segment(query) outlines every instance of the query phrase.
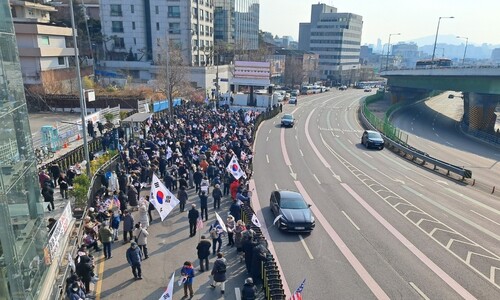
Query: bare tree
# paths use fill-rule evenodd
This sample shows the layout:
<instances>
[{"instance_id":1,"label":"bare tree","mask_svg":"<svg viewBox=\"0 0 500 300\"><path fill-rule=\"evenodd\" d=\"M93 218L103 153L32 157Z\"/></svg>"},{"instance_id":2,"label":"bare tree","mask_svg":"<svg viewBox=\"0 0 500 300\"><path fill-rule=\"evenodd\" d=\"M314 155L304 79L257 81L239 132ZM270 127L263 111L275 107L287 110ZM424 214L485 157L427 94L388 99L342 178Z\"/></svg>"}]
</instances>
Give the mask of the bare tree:
<instances>
[{"instance_id":1,"label":"bare tree","mask_svg":"<svg viewBox=\"0 0 500 300\"><path fill-rule=\"evenodd\" d=\"M300 58L292 57L291 57L286 60L285 67L285 76L284 80L285 84L292 87L298 85L302 84L306 76L304 71L302 62Z\"/></svg>"},{"instance_id":2,"label":"bare tree","mask_svg":"<svg viewBox=\"0 0 500 300\"><path fill-rule=\"evenodd\" d=\"M170 120L173 121L173 98L184 95L187 90L189 85L186 80L188 71L187 67L187 63L183 61L180 44L179 45L172 41L168 41L168 46L161 49L160 54L155 63L158 67L158 71L156 79L156 88L167 96L169 102Z\"/></svg>"}]
</instances>

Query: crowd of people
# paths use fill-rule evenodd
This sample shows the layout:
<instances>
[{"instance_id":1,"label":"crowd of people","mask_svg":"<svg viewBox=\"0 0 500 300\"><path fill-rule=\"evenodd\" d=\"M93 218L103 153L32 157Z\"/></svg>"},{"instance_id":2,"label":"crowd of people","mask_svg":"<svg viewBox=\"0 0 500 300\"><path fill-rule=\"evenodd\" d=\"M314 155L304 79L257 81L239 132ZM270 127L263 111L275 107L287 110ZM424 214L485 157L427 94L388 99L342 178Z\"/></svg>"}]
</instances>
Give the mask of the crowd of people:
<instances>
[{"instance_id":1,"label":"crowd of people","mask_svg":"<svg viewBox=\"0 0 500 300\"><path fill-rule=\"evenodd\" d=\"M209 271L210 253L215 258L211 271L213 288L219 285L223 294L225 287L227 262L222 250L227 254L231 251L238 253L237 258L241 263L245 262L246 270L250 276L242 289L242 299L255 299L256 285L260 284L261 263L268 253L265 242L258 239L250 224L245 224L242 219L242 206L250 204L247 180L253 175L251 170L254 121L259 113L251 111L212 110L200 105L183 105L176 108L174 120L170 121L165 117L153 116L141 130L141 139L131 139L126 141L122 135L119 140L120 161L115 170L102 175L102 188L94 199L85 218L83 243L75 260L75 273L67 280L68 297L90 294L90 283L98 279L94 272L94 261L90 252L104 251L104 259L112 259L112 244L119 240L119 231L123 235L122 244L131 243L125 259L131 267L134 278L138 280L142 279L141 262L149 257L147 246L148 228L153 220L151 212L156 208L149 202L149 196L141 197L141 192L148 188L154 174L160 178L168 189L180 200L179 211L184 212L188 203L189 237L194 237L200 228L200 223L209 219L208 206L212 200L214 210L227 217L223 228L217 221L210 226L208 236L202 235L197 247L199 262L199 272ZM181 269L184 280L184 298L193 297L192 283L196 270L192 262L186 261ZM227 168L234 155L245 175L237 180ZM48 179L41 180L42 194L47 181L56 186L54 178L60 178L55 167ZM71 172L64 177L70 186L74 176ZM230 203L228 211L223 213L221 209L226 201ZM188 198L188 191L193 192L196 196ZM223 241L227 242L223 249Z\"/></svg>"}]
</instances>

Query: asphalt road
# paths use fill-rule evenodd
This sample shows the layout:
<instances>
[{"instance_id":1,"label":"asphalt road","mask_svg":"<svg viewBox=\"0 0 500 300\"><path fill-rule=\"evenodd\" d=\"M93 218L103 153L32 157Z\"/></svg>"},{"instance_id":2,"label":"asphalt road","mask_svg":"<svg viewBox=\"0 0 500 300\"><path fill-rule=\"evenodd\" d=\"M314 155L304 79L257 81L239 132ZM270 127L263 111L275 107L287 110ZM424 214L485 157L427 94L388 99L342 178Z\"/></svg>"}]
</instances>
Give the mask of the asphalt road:
<instances>
[{"instance_id":1,"label":"asphalt road","mask_svg":"<svg viewBox=\"0 0 500 300\"><path fill-rule=\"evenodd\" d=\"M293 113L297 121L294 128L279 128L280 115L263 123L259 129L255 143L254 174L254 206L270 237L270 245L274 250L283 274L285 290L293 291L305 277L306 282L303 294L306 299L500 299L500 202L488 195L457 183L406 161L389 151L366 150L360 143L362 128L357 119L358 100L368 94L357 90L347 90L300 97L298 106L284 105L283 113ZM301 191L316 217L316 229L309 235L285 234L272 225L273 217L269 207L270 192L277 189ZM419 146L429 142L421 137ZM451 148L450 152L461 150Z\"/></svg>"},{"instance_id":2,"label":"asphalt road","mask_svg":"<svg viewBox=\"0 0 500 300\"><path fill-rule=\"evenodd\" d=\"M461 98L448 99L448 92L424 102L420 102L397 111L393 116L392 121L396 126L409 134L408 143L429 154L434 157L471 170L476 181L490 187L500 186L500 150L489 145L481 143L476 140L465 135L459 130L458 124L463 113L463 102Z\"/></svg>"}]
</instances>

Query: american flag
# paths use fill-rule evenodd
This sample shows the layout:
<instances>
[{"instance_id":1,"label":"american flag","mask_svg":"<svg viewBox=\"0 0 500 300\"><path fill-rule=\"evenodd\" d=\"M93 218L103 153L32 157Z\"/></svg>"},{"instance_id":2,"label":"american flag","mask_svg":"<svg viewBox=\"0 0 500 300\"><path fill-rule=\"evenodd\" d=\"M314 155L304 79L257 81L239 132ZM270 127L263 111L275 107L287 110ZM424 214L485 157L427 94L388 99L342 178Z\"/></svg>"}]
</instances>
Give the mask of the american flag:
<instances>
[{"instance_id":1,"label":"american flag","mask_svg":"<svg viewBox=\"0 0 500 300\"><path fill-rule=\"evenodd\" d=\"M304 288L305 282L306 279L304 279L302 283L299 286L291 297L290 300L301 300L303 299L301 294Z\"/></svg>"}]
</instances>

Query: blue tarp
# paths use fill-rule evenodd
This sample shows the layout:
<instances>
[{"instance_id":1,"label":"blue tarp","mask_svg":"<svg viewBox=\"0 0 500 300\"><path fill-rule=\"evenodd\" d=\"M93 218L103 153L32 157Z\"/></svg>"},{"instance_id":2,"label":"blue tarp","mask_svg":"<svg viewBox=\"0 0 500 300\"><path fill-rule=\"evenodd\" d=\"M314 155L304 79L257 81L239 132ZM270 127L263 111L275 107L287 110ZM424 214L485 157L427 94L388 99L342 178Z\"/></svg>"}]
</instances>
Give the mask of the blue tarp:
<instances>
[{"instance_id":1,"label":"blue tarp","mask_svg":"<svg viewBox=\"0 0 500 300\"><path fill-rule=\"evenodd\" d=\"M95 70L95 75L98 76L113 78L125 78L125 76L114 72L112 72L101 70Z\"/></svg>"},{"instance_id":2,"label":"blue tarp","mask_svg":"<svg viewBox=\"0 0 500 300\"><path fill-rule=\"evenodd\" d=\"M165 110L169 108L169 101L166 99L165 99L153 103L153 112L159 112ZM173 107L178 106L182 104L182 102L181 98L175 98L173 101Z\"/></svg>"}]
</instances>

